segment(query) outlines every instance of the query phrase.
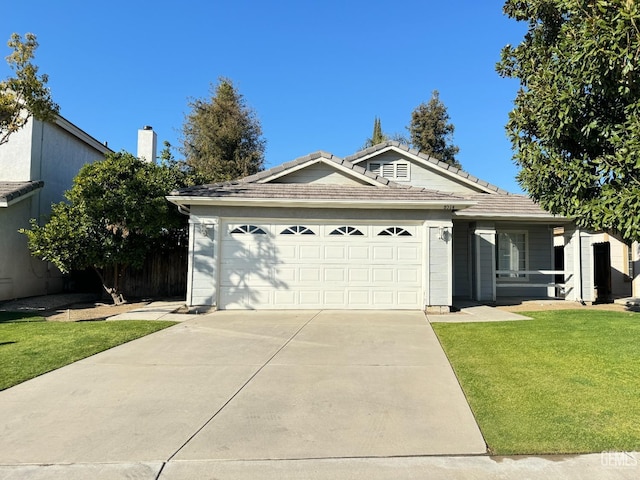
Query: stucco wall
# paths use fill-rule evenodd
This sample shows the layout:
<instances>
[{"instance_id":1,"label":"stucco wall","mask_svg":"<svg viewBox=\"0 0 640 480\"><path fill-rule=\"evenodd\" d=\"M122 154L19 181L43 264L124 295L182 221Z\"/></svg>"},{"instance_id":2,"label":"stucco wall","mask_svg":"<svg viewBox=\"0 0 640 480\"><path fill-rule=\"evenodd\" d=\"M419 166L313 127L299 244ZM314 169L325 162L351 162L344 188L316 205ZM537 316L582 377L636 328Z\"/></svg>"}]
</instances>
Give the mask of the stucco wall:
<instances>
[{"instance_id":1,"label":"stucco wall","mask_svg":"<svg viewBox=\"0 0 640 480\"><path fill-rule=\"evenodd\" d=\"M2 248L0 248L0 301L23 297L53 293L61 290L63 284L62 276L55 267L31 256L28 250L26 236L17 232L21 228L28 228L32 203L37 203L37 194L7 208L0 208L0 237Z\"/></svg>"},{"instance_id":2,"label":"stucco wall","mask_svg":"<svg viewBox=\"0 0 640 480\"><path fill-rule=\"evenodd\" d=\"M33 174L33 180L43 179L45 184L40 196L40 215L45 215L49 213L51 204L63 201L63 193L72 186L74 178L82 166L104 158L104 153L88 145L59 126L54 124L36 121L34 125Z\"/></svg>"},{"instance_id":3,"label":"stucco wall","mask_svg":"<svg viewBox=\"0 0 640 480\"><path fill-rule=\"evenodd\" d=\"M59 118L59 123L48 123L30 119L26 126L11 136L8 143L0 146L0 181L23 181L44 180L44 187L37 194L6 208L0 208L0 290L0 299L15 298L56 292L62 289L62 278L57 269L30 256L24 235L17 233L18 228L29 228L29 219L34 218L40 221L51 212L51 204L64 200L63 193L71 187L75 176L83 165L103 158L106 148L65 120Z\"/></svg>"},{"instance_id":4,"label":"stucco wall","mask_svg":"<svg viewBox=\"0 0 640 480\"><path fill-rule=\"evenodd\" d=\"M31 159L33 147L32 143L34 123L29 121L24 127L11 135L7 143L0 145L0 180L5 181L19 181L17 182L29 181L33 179L31 169Z\"/></svg>"}]
</instances>

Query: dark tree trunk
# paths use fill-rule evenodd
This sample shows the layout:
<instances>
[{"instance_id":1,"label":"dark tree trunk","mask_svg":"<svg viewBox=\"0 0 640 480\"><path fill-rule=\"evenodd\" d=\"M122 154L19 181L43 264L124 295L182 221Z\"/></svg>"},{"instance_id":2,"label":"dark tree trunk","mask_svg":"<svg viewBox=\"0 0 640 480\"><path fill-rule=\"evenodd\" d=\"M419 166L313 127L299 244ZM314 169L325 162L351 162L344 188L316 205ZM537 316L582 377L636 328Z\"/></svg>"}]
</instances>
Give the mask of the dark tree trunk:
<instances>
[{"instance_id":1,"label":"dark tree trunk","mask_svg":"<svg viewBox=\"0 0 640 480\"><path fill-rule=\"evenodd\" d=\"M100 269L94 266L94 270L95 270L106 293L110 295L112 299L114 305L121 305L126 303L126 301L121 293L118 288L118 269L116 266L115 271L114 286L112 287L107 286L104 277L100 271Z\"/></svg>"}]
</instances>

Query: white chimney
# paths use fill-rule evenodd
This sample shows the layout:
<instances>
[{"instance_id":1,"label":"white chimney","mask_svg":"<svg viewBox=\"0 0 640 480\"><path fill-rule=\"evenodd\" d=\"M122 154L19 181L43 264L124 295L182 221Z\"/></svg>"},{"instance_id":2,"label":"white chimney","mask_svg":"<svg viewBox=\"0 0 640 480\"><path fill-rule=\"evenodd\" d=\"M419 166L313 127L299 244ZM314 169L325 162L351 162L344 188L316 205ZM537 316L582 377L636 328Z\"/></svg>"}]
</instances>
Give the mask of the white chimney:
<instances>
[{"instance_id":1,"label":"white chimney","mask_svg":"<svg viewBox=\"0 0 640 480\"><path fill-rule=\"evenodd\" d=\"M144 126L143 129L138 130L137 157L147 162L155 163L157 156L157 135L151 126Z\"/></svg>"}]
</instances>

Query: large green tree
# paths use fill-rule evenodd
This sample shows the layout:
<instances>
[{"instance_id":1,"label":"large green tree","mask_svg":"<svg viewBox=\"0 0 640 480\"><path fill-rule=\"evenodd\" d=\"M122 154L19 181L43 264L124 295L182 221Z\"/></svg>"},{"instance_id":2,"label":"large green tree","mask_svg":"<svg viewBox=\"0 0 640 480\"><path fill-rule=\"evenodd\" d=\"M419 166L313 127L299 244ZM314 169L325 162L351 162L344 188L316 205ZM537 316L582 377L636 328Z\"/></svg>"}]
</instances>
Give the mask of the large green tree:
<instances>
[{"instance_id":1,"label":"large green tree","mask_svg":"<svg viewBox=\"0 0 640 480\"><path fill-rule=\"evenodd\" d=\"M9 66L13 72L12 76L0 82L0 145L7 142L11 134L17 131L25 125L31 116L41 120L50 121L54 119L60 108L53 101L49 90L46 86L49 77L45 74L38 75L38 67L34 65L32 61L38 45L35 34L27 33L24 39L18 34L13 33L7 45L14 51L6 59Z\"/></svg>"},{"instance_id":2,"label":"large green tree","mask_svg":"<svg viewBox=\"0 0 640 480\"><path fill-rule=\"evenodd\" d=\"M455 157L459 151L458 147L453 144L454 125L450 121L450 117L444 104L440 99L438 90L434 90L429 102L420 104L411 114L411 121L408 128L412 146L421 152L461 169L460 164Z\"/></svg>"},{"instance_id":3,"label":"large green tree","mask_svg":"<svg viewBox=\"0 0 640 480\"><path fill-rule=\"evenodd\" d=\"M523 188L546 209L575 219L580 226L592 229L617 231L627 240L640 240L640 6L637 0L508 0L504 6L505 15L528 24L528 30L520 45L504 47L497 69L501 76L519 80L521 87L518 92L506 127L514 149L514 160L520 168L518 179Z\"/></svg>"},{"instance_id":4,"label":"large green tree","mask_svg":"<svg viewBox=\"0 0 640 480\"><path fill-rule=\"evenodd\" d=\"M122 303L124 299L119 284L119 279L127 268L138 268L142 266L148 254L153 251L174 249L186 239L186 217L179 214L176 208L168 203L165 197L171 190L185 186L185 174L178 169L160 166L143 161L125 152L108 154L104 160L85 165L76 176L72 188L64 194L68 201L53 205L49 221L43 225L39 225L34 218L31 223L31 229L21 231L28 236L29 247L33 255L51 262L63 272L93 268L99 276L105 289L112 297L115 303Z\"/></svg>"},{"instance_id":5,"label":"large green tree","mask_svg":"<svg viewBox=\"0 0 640 480\"><path fill-rule=\"evenodd\" d=\"M265 144L260 123L254 111L248 107L243 97L237 90L230 79L222 78L212 92L210 99L197 99L190 102L191 112L187 115L183 128L183 146L182 151L188 164L208 182L226 181L256 173L263 168Z\"/></svg>"}]
</instances>

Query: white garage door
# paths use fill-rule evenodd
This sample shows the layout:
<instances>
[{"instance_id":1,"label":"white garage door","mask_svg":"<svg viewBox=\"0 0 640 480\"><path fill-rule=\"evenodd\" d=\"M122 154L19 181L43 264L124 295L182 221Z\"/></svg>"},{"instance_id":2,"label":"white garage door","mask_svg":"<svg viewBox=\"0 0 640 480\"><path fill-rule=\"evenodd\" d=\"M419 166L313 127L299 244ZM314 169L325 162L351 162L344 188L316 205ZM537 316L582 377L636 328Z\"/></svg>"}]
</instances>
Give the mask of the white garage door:
<instances>
[{"instance_id":1,"label":"white garage door","mask_svg":"<svg viewBox=\"0 0 640 480\"><path fill-rule=\"evenodd\" d=\"M226 309L291 309L300 308L368 309L385 308L416 309L422 307L422 230L416 225L380 225L289 223L222 223L219 308Z\"/></svg>"}]
</instances>

